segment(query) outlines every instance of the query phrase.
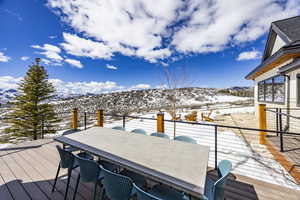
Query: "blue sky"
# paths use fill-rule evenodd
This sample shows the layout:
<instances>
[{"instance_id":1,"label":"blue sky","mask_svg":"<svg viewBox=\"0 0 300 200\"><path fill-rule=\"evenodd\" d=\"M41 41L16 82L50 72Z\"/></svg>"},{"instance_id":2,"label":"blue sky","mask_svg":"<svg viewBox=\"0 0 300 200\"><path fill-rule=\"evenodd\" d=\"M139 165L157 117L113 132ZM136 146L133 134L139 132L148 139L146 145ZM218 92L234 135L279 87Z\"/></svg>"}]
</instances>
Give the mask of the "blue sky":
<instances>
[{"instance_id":1,"label":"blue sky","mask_svg":"<svg viewBox=\"0 0 300 200\"><path fill-rule=\"evenodd\" d=\"M152 88L164 83L162 73L165 68L174 68L185 67L190 80L189 86L223 87L251 85L252 81L245 81L244 76L260 63L260 56L263 51L268 29L271 21L297 15L300 11L300 4L297 0L281 1L263 0L249 3L243 0L228 1L225 5L223 1L217 1L213 5L204 0L177 1L173 0L163 0L159 7L148 1L142 0L135 0L126 2L118 1L100 1L34 0L0 0L0 78L1 88L13 87L25 74L28 67L33 61L35 57L41 57L52 81L61 91L78 93L91 92L97 93L125 89Z\"/></svg>"}]
</instances>

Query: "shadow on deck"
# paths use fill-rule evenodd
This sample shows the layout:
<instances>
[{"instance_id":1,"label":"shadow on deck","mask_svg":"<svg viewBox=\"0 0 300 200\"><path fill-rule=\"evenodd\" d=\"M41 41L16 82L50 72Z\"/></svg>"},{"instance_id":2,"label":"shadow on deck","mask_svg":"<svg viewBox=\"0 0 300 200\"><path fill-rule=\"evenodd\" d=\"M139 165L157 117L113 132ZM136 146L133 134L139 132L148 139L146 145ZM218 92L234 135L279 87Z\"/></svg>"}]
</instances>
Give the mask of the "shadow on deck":
<instances>
[{"instance_id":1,"label":"shadow on deck","mask_svg":"<svg viewBox=\"0 0 300 200\"><path fill-rule=\"evenodd\" d=\"M57 190L52 193L51 191L53 184L55 174L59 160L55 147L57 143L50 140L37 140L39 141L28 142L24 144L0 150L0 199L9 200L24 200L35 199L33 200L63 199L66 183L66 171L62 170L60 178L57 183ZM228 200L232 199L241 200L273 199L275 200L280 199L299 200L300 192L298 191L276 185L271 184L242 176L238 176L231 174L226 187L226 199ZM92 187L90 184L83 184L81 182L78 191L79 192L76 199L80 200L91 199ZM70 185L70 190L68 196L70 200L73 196L75 181L79 170L75 170L75 173L73 173ZM215 179L217 178L217 174L215 170L211 170L209 169L207 174L210 178Z\"/></svg>"}]
</instances>

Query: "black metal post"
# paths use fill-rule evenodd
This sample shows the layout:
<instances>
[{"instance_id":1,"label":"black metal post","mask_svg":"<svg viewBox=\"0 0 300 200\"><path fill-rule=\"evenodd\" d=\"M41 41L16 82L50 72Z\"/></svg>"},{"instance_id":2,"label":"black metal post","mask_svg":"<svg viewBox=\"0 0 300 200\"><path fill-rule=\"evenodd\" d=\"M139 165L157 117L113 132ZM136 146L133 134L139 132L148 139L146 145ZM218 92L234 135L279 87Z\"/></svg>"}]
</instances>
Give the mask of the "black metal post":
<instances>
[{"instance_id":1,"label":"black metal post","mask_svg":"<svg viewBox=\"0 0 300 200\"><path fill-rule=\"evenodd\" d=\"M276 108L276 131L278 131L279 131L279 112L278 114L279 110L280 109ZM278 132L276 134L276 136L278 136Z\"/></svg>"},{"instance_id":2,"label":"black metal post","mask_svg":"<svg viewBox=\"0 0 300 200\"><path fill-rule=\"evenodd\" d=\"M41 128L41 134L43 140L44 138L44 117L42 114Z\"/></svg>"},{"instance_id":3,"label":"black metal post","mask_svg":"<svg viewBox=\"0 0 300 200\"><path fill-rule=\"evenodd\" d=\"M279 112L279 130L281 131L280 134L280 152L283 152L283 136L282 133L283 135L282 130L283 130L282 125L282 110L280 107Z\"/></svg>"},{"instance_id":4,"label":"black metal post","mask_svg":"<svg viewBox=\"0 0 300 200\"><path fill-rule=\"evenodd\" d=\"M218 129L217 131L218 127L219 126L215 125L215 169L216 171L218 167L217 152L217 133Z\"/></svg>"},{"instance_id":5,"label":"black metal post","mask_svg":"<svg viewBox=\"0 0 300 200\"><path fill-rule=\"evenodd\" d=\"M86 131L87 127L87 114L88 113L84 112L84 128Z\"/></svg>"},{"instance_id":6,"label":"black metal post","mask_svg":"<svg viewBox=\"0 0 300 200\"><path fill-rule=\"evenodd\" d=\"M125 121L126 117L127 116L123 115L123 127L125 130Z\"/></svg>"}]
</instances>

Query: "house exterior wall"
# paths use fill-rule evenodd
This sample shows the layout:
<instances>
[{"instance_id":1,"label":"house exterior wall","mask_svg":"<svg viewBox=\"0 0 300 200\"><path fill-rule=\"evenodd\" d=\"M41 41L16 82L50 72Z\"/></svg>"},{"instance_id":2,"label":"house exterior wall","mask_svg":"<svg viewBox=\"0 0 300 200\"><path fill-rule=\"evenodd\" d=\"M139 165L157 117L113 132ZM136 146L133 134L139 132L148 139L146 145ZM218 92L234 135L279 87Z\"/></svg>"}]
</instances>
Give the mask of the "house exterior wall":
<instances>
[{"instance_id":1,"label":"house exterior wall","mask_svg":"<svg viewBox=\"0 0 300 200\"><path fill-rule=\"evenodd\" d=\"M255 84L254 89L255 112L256 117L258 117L258 105L261 104L266 104L267 109L268 108L287 108L287 102L288 94L287 96L288 86L288 81L286 78L285 87L285 102L283 103L273 103L259 102L258 99L258 82L265 80L274 76L278 75L278 69L282 66L287 64L293 61L293 59L291 59L286 62L274 68L255 78L254 83ZM297 84L297 74L300 74L300 69L297 69L286 74L290 76L290 108L296 108L300 109L300 105L298 105L297 100L297 89L298 91ZM283 128L288 124L289 124L289 131L292 132L300 132L300 119L295 119L290 117L288 120L286 116L282 116ZM272 130L276 130L276 114L271 112L267 112L267 128ZM282 109L282 112L293 116L300 117L300 110L292 110L288 114L286 109Z\"/></svg>"},{"instance_id":2,"label":"house exterior wall","mask_svg":"<svg viewBox=\"0 0 300 200\"><path fill-rule=\"evenodd\" d=\"M275 41L271 54L272 55L275 53L282 47L286 44L277 34L276 37Z\"/></svg>"}]
</instances>

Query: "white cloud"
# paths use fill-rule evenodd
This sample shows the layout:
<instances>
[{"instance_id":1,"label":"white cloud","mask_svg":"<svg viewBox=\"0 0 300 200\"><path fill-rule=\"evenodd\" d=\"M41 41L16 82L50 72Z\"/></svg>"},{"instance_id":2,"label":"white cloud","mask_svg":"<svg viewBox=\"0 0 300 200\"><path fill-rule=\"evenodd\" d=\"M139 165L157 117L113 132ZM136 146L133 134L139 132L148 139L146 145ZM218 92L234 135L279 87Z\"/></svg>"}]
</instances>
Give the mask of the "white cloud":
<instances>
[{"instance_id":1,"label":"white cloud","mask_svg":"<svg viewBox=\"0 0 300 200\"><path fill-rule=\"evenodd\" d=\"M20 57L20 59L24 61L25 61L29 59L31 57L25 56Z\"/></svg>"},{"instance_id":2,"label":"white cloud","mask_svg":"<svg viewBox=\"0 0 300 200\"><path fill-rule=\"evenodd\" d=\"M244 60L248 60L257 59L261 57L261 53L258 51L257 50L253 50L253 51L244 52L240 53L236 59L236 60L240 61Z\"/></svg>"},{"instance_id":3,"label":"white cloud","mask_svg":"<svg viewBox=\"0 0 300 200\"><path fill-rule=\"evenodd\" d=\"M114 70L117 70L118 68L118 67L108 64L106 64L106 68Z\"/></svg>"},{"instance_id":4,"label":"white cloud","mask_svg":"<svg viewBox=\"0 0 300 200\"><path fill-rule=\"evenodd\" d=\"M127 87L119 85L115 82L111 81L97 82L98 81L80 82L68 82L58 79L49 79L49 80L54 86L55 87L58 94L66 96L72 94L84 94L91 93L96 94L112 92L121 91L135 90L142 89L146 89L150 88L150 85L146 84L140 84L132 86ZM2 76L2 78L0 75L0 89L17 89L18 85L18 83L24 78L22 77Z\"/></svg>"},{"instance_id":5,"label":"white cloud","mask_svg":"<svg viewBox=\"0 0 300 200\"><path fill-rule=\"evenodd\" d=\"M49 59L49 64L54 65L62 65L63 58L64 57L60 56L61 50L60 48L54 45L49 44L45 44L42 46L37 45L33 45L30 47L41 50L40 52L35 52L42 55Z\"/></svg>"},{"instance_id":6,"label":"white cloud","mask_svg":"<svg viewBox=\"0 0 300 200\"><path fill-rule=\"evenodd\" d=\"M128 89L131 90L136 90L145 89L149 89L151 86L148 84L138 84L133 86L132 86Z\"/></svg>"},{"instance_id":7,"label":"white cloud","mask_svg":"<svg viewBox=\"0 0 300 200\"><path fill-rule=\"evenodd\" d=\"M5 53L1 52L0 53L0 62L8 62L11 58L3 54Z\"/></svg>"},{"instance_id":8,"label":"white cloud","mask_svg":"<svg viewBox=\"0 0 300 200\"><path fill-rule=\"evenodd\" d=\"M52 35L48 37L51 39L54 39L58 37L56 35Z\"/></svg>"},{"instance_id":9,"label":"white cloud","mask_svg":"<svg viewBox=\"0 0 300 200\"><path fill-rule=\"evenodd\" d=\"M109 59L116 53L120 53L124 55L141 57L151 62L156 62L169 57L179 52L184 54L195 53L221 52L224 48L255 40L267 32L271 22L277 20L300 14L300 7L299 0L258 0L254 1L242 0L216 0L212 1L206 0L190 0L186 1L178 0L160 0L158 5L148 0L120 1L114 1L104 0L100 2L96 0L82 1L84 0L48 0L48 6L56 12L54 13L60 13L61 19L72 27L81 37L66 33L64 35L65 43L61 44L67 52L74 55L95 58Z\"/></svg>"},{"instance_id":10,"label":"white cloud","mask_svg":"<svg viewBox=\"0 0 300 200\"><path fill-rule=\"evenodd\" d=\"M5 89L3 90L10 89L16 89L18 88L18 84L22 79L22 77L18 77L6 76L0 76L0 89Z\"/></svg>"},{"instance_id":11,"label":"white cloud","mask_svg":"<svg viewBox=\"0 0 300 200\"><path fill-rule=\"evenodd\" d=\"M67 64L68 63L73 66L79 68L83 68L83 66L80 61L73 59L66 59L64 60Z\"/></svg>"},{"instance_id":12,"label":"white cloud","mask_svg":"<svg viewBox=\"0 0 300 200\"><path fill-rule=\"evenodd\" d=\"M95 42L91 40L82 38L76 35L71 34L67 33L63 33L63 35L65 42L60 45L65 49L67 53L72 55L79 56L89 57L94 59L99 58L106 59L110 59L112 56L112 50L107 46L103 43L99 42Z\"/></svg>"}]
</instances>

